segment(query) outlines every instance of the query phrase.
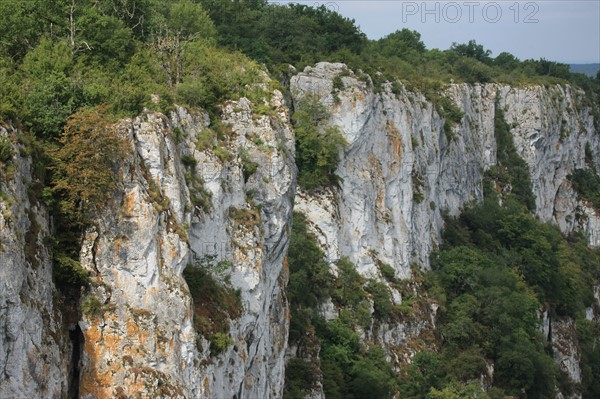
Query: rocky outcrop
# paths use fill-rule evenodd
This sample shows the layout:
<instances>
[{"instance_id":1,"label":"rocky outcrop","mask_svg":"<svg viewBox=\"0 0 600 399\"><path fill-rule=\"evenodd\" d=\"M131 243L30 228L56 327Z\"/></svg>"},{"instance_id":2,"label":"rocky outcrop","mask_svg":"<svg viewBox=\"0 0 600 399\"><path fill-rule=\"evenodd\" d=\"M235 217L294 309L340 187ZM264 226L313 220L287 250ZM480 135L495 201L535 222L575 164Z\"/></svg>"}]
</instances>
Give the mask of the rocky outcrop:
<instances>
[{"instance_id":1,"label":"rocky outcrop","mask_svg":"<svg viewBox=\"0 0 600 399\"><path fill-rule=\"evenodd\" d=\"M132 120L122 121L119 130L131 145L131 154L121 168L122 186L86 235L81 253L82 265L92 274L96 284L82 301L99 301L101 310L85 316L80 323L85 342L82 361L81 397L100 398L137 394L147 398L238 397L280 397L283 387L284 366L283 359L287 336L288 312L283 290L287 281L285 263L295 179L292 132L287 124L287 112L281 103L281 94L276 92L268 105L274 111L269 115L255 115L247 99L225 105L221 124L226 137L200 145L199 139L208 129L208 116L201 112L193 113L177 107L169 119L161 114L148 112ZM184 268L195 259L213 255L231 266L226 272L234 288L239 289L243 308L242 316L233 322L229 332L233 342L224 353L211 357L208 342L194 330L190 295L181 274ZM203 195L203 205L192 200ZM247 170L249 163L255 166L250 174Z\"/></svg>"},{"instance_id":2,"label":"rocky outcrop","mask_svg":"<svg viewBox=\"0 0 600 399\"><path fill-rule=\"evenodd\" d=\"M166 397L181 398L189 396L194 378L193 363L196 356L195 337L190 310L191 299L181 273L188 263L189 251L182 226L191 219L191 212L184 209L187 193L180 164L167 118L159 114L148 113L131 121L122 122L119 129L131 145L131 153L121 170L123 182L85 237L81 252L82 266L90 272L96 286L81 300L101 303L101 309L85 314L80 323L84 341L80 393L83 398L100 398L139 393L144 397Z\"/></svg>"},{"instance_id":3,"label":"rocky outcrop","mask_svg":"<svg viewBox=\"0 0 600 399\"><path fill-rule=\"evenodd\" d=\"M52 261L48 250L44 244L49 236L49 218L45 207L35 199L35 195L29 195L39 183L32 173L32 161L23 145L13 145L12 155L4 164L0 163L0 398L65 398L69 391L69 366L72 359L68 332L62 328L62 316L55 298L52 277ZM20 133L14 128L0 126L0 139L7 138L14 143ZM70 303L61 305L70 308Z\"/></svg>"},{"instance_id":4,"label":"rocky outcrop","mask_svg":"<svg viewBox=\"0 0 600 399\"><path fill-rule=\"evenodd\" d=\"M550 87L515 88L497 84L454 84L447 87L446 94L464 113L461 123L448 131L435 106L421 94L410 92L400 85L387 84L381 93L375 93L368 77L356 75L343 64L320 63L292 78L291 87L296 101L308 94L316 94L331 110L331 124L339 126L348 143L336 172L342 179L340 189L308 194L299 192L296 208L307 214L331 262L347 255L364 275L377 275L377 260L392 265L400 278L409 278L411 262L427 269L430 252L439 244L443 210L455 216L465 204L482 199L483 191L482 184L484 172L496 162L496 145L494 133L494 119L496 107L501 107L511 131L518 152L528 164L536 198L536 212L541 220L557 223L566 233L580 227L589 233L591 243L596 243L598 235L597 216L579 203L571 191L567 176L575 168L585 166L585 146L589 145L595 155L600 147L600 138L595 131L589 108L580 106L582 93L558 86ZM576 223L575 213L580 211L588 215L587 223ZM333 82L337 76L343 83L343 89L335 88Z\"/></svg>"},{"instance_id":5,"label":"rocky outcrop","mask_svg":"<svg viewBox=\"0 0 600 399\"><path fill-rule=\"evenodd\" d=\"M410 279L416 267L428 270L430 253L440 244L443 223L442 212L457 216L466 204L482 200L484 172L496 163L495 115L499 106L510 128L516 150L528 165L536 201L536 214L543 221L554 223L566 234L579 229L587 233L591 245L598 245L599 228L597 211L578 199L567 177L574 169L586 167L586 145L596 159L590 161L599 165L600 137L595 130L589 108L583 106L582 93L566 86L516 88L497 84L451 84L445 90L445 95L464 113L460 123L454 126L447 124L434 105L421 94L411 92L398 83L384 85L382 92L376 93L368 77L351 71L343 64L320 63L291 78L291 89L296 102L308 95L316 95L331 111L330 123L339 127L348 144L342 155L336 174L341 178L340 186L310 193L299 191L295 209L304 213L335 271L335 262L344 256L353 261L364 276L383 279L378 269L378 264L385 263L394 267L397 278ZM428 338L435 327L435 304L429 310L425 307L410 320L389 325L381 324L375 334L367 330L364 335L385 347L390 362L405 365L424 342L433 342ZM554 338L547 335L555 350L555 360L574 382L580 382L578 346L571 320L551 322L555 332ZM394 298L400 304L403 298Z\"/></svg>"},{"instance_id":6,"label":"rocky outcrop","mask_svg":"<svg viewBox=\"0 0 600 399\"><path fill-rule=\"evenodd\" d=\"M369 76L350 71L342 64L320 63L291 78L293 102L312 92L330 108L332 125L339 126L348 143L339 165L340 186L313 192L295 191L294 138L282 94L275 91L269 101L257 105L244 98L224 104L220 118L211 121L207 113L177 107L167 115L147 111L136 118L120 121L117 131L129 143L129 153L119 171L121 183L85 234L79 258L93 281L78 299L83 315L78 321L65 318L74 315L75 303L58 303L53 294L51 254L45 243L51 229L47 212L32 190L32 162L17 144L0 177L0 397L56 398L79 394L82 398L209 398L281 397L284 383L284 354L297 355L307 348L287 347L289 313L285 293L287 281L286 257L292 208L305 213L331 265L346 255L365 277L381 279L380 263L392 265L398 279L410 279L418 269L428 269L430 253L441 242L442 211L456 216L466 204L483 199L483 173L497 162L493 120L500 106L511 129L517 151L528 164L536 198L536 212L540 219L557 224L563 232L586 230L591 245L600 245L600 214L576 195L567 178L569 172L590 162L584 154L587 145L595 158L591 160L599 168L600 139L579 91L563 86L518 88L495 84L451 84L444 93L465 114L460 123L450 127L431 100L398 84L386 84L376 92ZM210 342L195 331L193 301L182 273L189 264L211 258L227 267L215 278L229 281L238 294L244 311L230 322L228 333L232 342L218 354L211 354ZM437 307L425 298L411 309L412 316L395 323L381 323L360 333L365 340L383 345L389 360L398 370L420 347L432 343ZM557 361L577 383L579 354L569 320L547 322ZM320 305L327 321L339 316L332 301ZM0 134L16 142L14 129L0 128ZM317 343L304 357L319 361ZM414 299L422 296L418 282L409 286ZM324 398L322 386L317 383L311 397ZM402 294L392 288L394 304L402 304ZM591 307L587 319L599 320Z\"/></svg>"},{"instance_id":7,"label":"rocky outcrop","mask_svg":"<svg viewBox=\"0 0 600 399\"><path fill-rule=\"evenodd\" d=\"M287 109L283 107L281 94L277 91L271 100L272 112L268 115L253 114L250 102L245 99L225 105L223 120L231 129L232 135L227 148L233 159L223 164L211 153L195 152L205 185L212 195L212 211L192 221L190 232L190 245L195 256L213 255L231 262L231 281L234 287L240 290L244 313L233 325L231 331L234 343L227 352L202 369L202 382L201 397L281 397L284 377L284 354L287 344L289 313L284 291L287 283L287 268L286 257L295 184L294 144L292 131L288 123ZM205 359L209 355L206 349L202 355Z\"/></svg>"}]
</instances>

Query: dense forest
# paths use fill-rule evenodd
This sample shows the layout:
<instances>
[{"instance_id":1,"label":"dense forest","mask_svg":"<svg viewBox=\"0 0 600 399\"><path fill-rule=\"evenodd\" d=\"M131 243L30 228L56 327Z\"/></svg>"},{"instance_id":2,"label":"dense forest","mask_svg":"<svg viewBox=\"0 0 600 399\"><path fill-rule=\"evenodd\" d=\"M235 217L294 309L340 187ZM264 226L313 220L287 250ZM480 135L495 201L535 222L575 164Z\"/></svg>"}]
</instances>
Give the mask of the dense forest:
<instances>
[{"instance_id":1,"label":"dense forest","mask_svg":"<svg viewBox=\"0 0 600 399\"><path fill-rule=\"evenodd\" d=\"M600 97L600 74L593 78L569 72L569 66L547 60L520 60L505 51L495 56L474 40L443 50L426 48L417 32L403 28L379 40L369 40L354 22L322 6L269 4L266 0L8 0L0 2L0 123L17 125L22 133L16 138L33 158L38 182L30 194L49 205L58 231L54 239L55 281L63 291L89 283L77 260L81 234L96 208L115 185L113 170L124 157L124 145L109 126L118 118L136 115L146 109L167 112L176 104L207 109L215 132L222 128L217 119L223 101L244 96L256 102L269 94L253 83L264 81L264 70L271 77L270 88L285 89L293 72L319 61L344 62L357 73L369 74L375 93L385 81L402 82L408 89L425 93L447 119L456 119L456 106L446 103L440 93L449 82L499 82L517 86L532 85L570 84L585 90L585 105L593 105L596 127L600 118L597 105ZM600 253L587 247L584 236L563 237L555 227L538 222L531 214L535 203L524 161L517 154L501 111L495 120L499 164L486 173L485 202L466 208L459 218L447 218L443 246L436 252L430 273L416 272L426 299L413 298L414 304L394 305L387 284L362 277L348 259L338 261L338 277L334 277L302 214L295 214L289 254L290 278L288 292L292 314L290 336L292 343L310 335L321 348L321 366L294 357L288 364L285 397L304 398L320 373L327 398L386 398L400 392L402 398L502 398L510 395L531 398L553 397L557 385L565 393L580 391L584 398L600 398L600 327L584 319L584 312L593 302L592 284L600 280ZM439 350L419 352L400 378L386 361L383 349L361 340L357 329L371 325L368 302L372 301L378 322L403 320L423 300L434 300L441 306L436 343ZM299 187L309 190L338 183L334 173L340 151L346 144L337 130L326 126L327 109L309 98L294 109ZM571 316L575 321L582 357L582 385L573 386L554 362L539 327L542 308L553 317ZM570 179L581 196L600 209L600 178L592 168L575 171ZM344 310L338 319L327 323L317 312L317 305L327 297ZM0 137L0 179L10 175L10 141ZM202 276L190 276L192 292L211 291L228 298ZM496 365L494 384L483 393L478 381L490 364ZM379 266L388 283L404 290L411 283L397 280L388 264ZM225 326L203 326L217 336ZM229 306L239 307L233 295Z\"/></svg>"}]
</instances>

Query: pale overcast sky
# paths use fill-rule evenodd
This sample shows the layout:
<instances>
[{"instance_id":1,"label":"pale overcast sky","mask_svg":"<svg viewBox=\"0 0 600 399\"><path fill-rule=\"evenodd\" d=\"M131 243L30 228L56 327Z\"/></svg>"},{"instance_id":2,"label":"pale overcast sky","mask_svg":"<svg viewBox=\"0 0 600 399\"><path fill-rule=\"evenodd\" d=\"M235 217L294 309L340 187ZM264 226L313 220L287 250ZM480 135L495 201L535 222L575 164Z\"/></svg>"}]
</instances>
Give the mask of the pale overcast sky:
<instances>
[{"instance_id":1,"label":"pale overcast sky","mask_svg":"<svg viewBox=\"0 0 600 399\"><path fill-rule=\"evenodd\" d=\"M377 39L404 27L420 32L427 48L448 49L453 42L465 43L472 38L492 51L492 57L506 50L521 59L542 58L565 63L600 63L600 0L578 0L570 1L560 0L523 1L511 0L483 1L459 0L455 1L355 0L330 0L314 1L293 1L313 6L323 5L349 18L353 18L369 38Z\"/></svg>"}]
</instances>

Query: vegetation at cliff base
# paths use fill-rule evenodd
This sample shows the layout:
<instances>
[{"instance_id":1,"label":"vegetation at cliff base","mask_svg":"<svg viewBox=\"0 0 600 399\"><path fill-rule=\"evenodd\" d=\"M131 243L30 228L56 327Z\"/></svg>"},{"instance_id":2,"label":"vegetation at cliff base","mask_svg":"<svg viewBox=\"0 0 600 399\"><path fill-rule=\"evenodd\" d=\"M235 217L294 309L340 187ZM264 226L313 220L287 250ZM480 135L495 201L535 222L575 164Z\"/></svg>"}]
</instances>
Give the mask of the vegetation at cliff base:
<instances>
[{"instance_id":1,"label":"vegetation at cliff base","mask_svg":"<svg viewBox=\"0 0 600 399\"><path fill-rule=\"evenodd\" d=\"M371 311L368 299L371 294L378 298L375 309L382 313L378 303L391 303L390 293L383 287L375 287L376 281L366 279L357 272L354 264L345 257L338 262L338 278L334 277L329 270L329 265L313 234L309 230L305 216L300 213L294 213L290 246L288 254L290 274L290 279L287 290L291 309L290 334L289 339L291 343L299 346L299 350L309 352L320 349L320 364L311 364L310 360L297 358L289 362L286 372L285 398L303 398L310 392L318 378L322 379L325 393L328 398L388 398L395 389L395 377L390 364L386 362L385 355L380 347L362 342L355 328L356 325L371 325ZM342 310L338 318L327 322L318 311L318 305L331 296ZM374 316L385 320L388 314L378 313Z\"/></svg>"},{"instance_id":2,"label":"vegetation at cliff base","mask_svg":"<svg viewBox=\"0 0 600 399\"><path fill-rule=\"evenodd\" d=\"M597 325L592 326L585 318L586 309L594 305L593 285L600 281L600 250L588 248L587 238L580 234L564 237L556 227L540 222L530 212L536 208L527 166L516 151L501 109L497 104L495 122L498 164L486 172L484 184L484 202L466 207L457 218L446 217L442 246L432 260L432 271L427 276L428 291L434 295L440 306L437 323L438 351L418 353L399 384L402 397L413 398L477 397L488 398L502 398L508 396L539 398L553 397L557 388L563 393L580 392L584 398L593 398L600 388L598 383L599 371L594 362L600 352L600 338L590 335L591 331L600 331ZM542 335L540 314L543 310L551 321L575 320L575 329L571 333L577 344L590 350L589 356L582 356L582 383L576 387L553 360L553 349L549 341L562 338ZM583 197L592 197L597 187L593 173L576 170L571 179ZM485 392L481 392L480 383L487 385Z\"/></svg>"},{"instance_id":3,"label":"vegetation at cliff base","mask_svg":"<svg viewBox=\"0 0 600 399\"><path fill-rule=\"evenodd\" d=\"M528 213L526 207L509 198L502 207L495 198L488 198L481 204L465 209L458 219L448 219L444 235L444 245L432 263L433 271L429 277L432 292L444 293L437 298L441 306L438 329L442 351L428 354L434 367L424 370L416 363L408 369L408 378L401 384L406 397L422 398L433 389L445 389L451 386L468 384L488 375L488 366L494 365L493 386L497 394L520 396L525 391L528 398L553 397L556 385L564 391L572 389L563 373L553 361L547 338L541 334L539 309L545 309L553 321L568 316L576 320L577 325L586 328L585 309L594 303L592 285L599 277L600 251L588 248L585 237L579 236L564 238L556 228L540 222ZM593 364L582 362L589 373L582 383L582 392L597 391L597 371ZM581 345L598 345L598 338L579 337ZM412 373L425 374L422 379L411 378Z\"/></svg>"},{"instance_id":4,"label":"vegetation at cliff base","mask_svg":"<svg viewBox=\"0 0 600 399\"><path fill-rule=\"evenodd\" d=\"M443 245L432 261L432 270L427 277L429 292L435 293L440 307L437 332L440 351L416 354L400 385L403 398L463 397L467 392L478 391L477 397L501 398L507 395L531 398L554 397L556 387L563 393L579 391L586 398L593 398L600 388L598 383L599 371L594 362L599 353L600 338L590 336L591 331L600 331L597 325L592 326L585 318L586 309L594 305L593 285L600 281L600 250L588 248L587 238L580 234L564 237L556 227L540 222L530 212L536 207L527 166L516 152L501 110L497 106L495 122L498 164L486 172L484 186L485 198L482 203L466 207L458 218L447 218L443 236ZM540 311L547 311L548 318L554 321L575 320L575 330L571 332L578 345L590 349L590 354L582 357L582 383L575 387L554 361L550 341L561 337L542 335ZM582 196L591 197L597 187L594 175L577 169L571 178ZM480 380L489 385L485 393L478 390Z\"/></svg>"}]
</instances>

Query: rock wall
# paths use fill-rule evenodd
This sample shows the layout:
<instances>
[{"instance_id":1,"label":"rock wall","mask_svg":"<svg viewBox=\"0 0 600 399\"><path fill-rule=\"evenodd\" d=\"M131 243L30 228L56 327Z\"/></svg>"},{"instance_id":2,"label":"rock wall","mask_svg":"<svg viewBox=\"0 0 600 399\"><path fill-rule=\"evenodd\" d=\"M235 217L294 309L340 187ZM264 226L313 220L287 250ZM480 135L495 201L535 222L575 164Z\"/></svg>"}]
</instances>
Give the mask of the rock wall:
<instances>
[{"instance_id":1,"label":"rock wall","mask_svg":"<svg viewBox=\"0 0 600 399\"><path fill-rule=\"evenodd\" d=\"M337 171L342 180L340 189L313 193L299 192L295 208L307 214L331 262L347 255L357 265L361 274L377 276L377 260L394 266L398 277L406 278L411 275L411 262L427 269L430 251L438 245L443 222L441 210L456 216L464 205L483 198L482 183L484 172L496 162L496 144L494 134L494 119L497 103L503 110L518 152L528 164L536 197L536 212L540 219L558 224L565 233L581 227L588 233L592 244L598 241L598 215L576 199L566 177L575 168L585 166L585 147L588 143L594 155L600 152L600 137L595 131L589 108L580 106L582 93L558 86L548 87L516 88L495 84L453 84L448 87L446 94L464 113L461 123L449 132L443 131L444 121L435 108L423 95L387 84L381 93L375 93L369 79L355 74L342 64L319 63L292 78L291 89L296 101L308 94L315 94L332 109L331 124L339 126L348 143ZM333 79L339 76L343 82L344 90L334 89Z\"/></svg>"},{"instance_id":2,"label":"rock wall","mask_svg":"<svg viewBox=\"0 0 600 399\"><path fill-rule=\"evenodd\" d=\"M69 367L71 360L71 350L68 332L63 329L62 316L59 306L66 308L71 304L59 304L55 298L52 280L52 262L49 252L44 244L49 236L49 218L45 207L35 199L35 195L29 195L38 181L32 174L32 159L26 155L24 146L13 144L12 157L0 169L0 398L65 398L69 391ZM0 126L0 138L6 138L15 143L20 132L13 128Z\"/></svg>"},{"instance_id":3,"label":"rock wall","mask_svg":"<svg viewBox=\"0 0 600 399\"><path fill-rule=\"evenodd\" d=\"M84 337L81 392L83 398L105 398L136 394L146 398L236 397L280 397L283 389L284 365L283 361L288 325L288 310L283 291L287 281L285 263L295 179L292 133L287 123L287 110L281 105L281 94L276 91L269 105L273 111L270 116L253 114L250 102L244 99L226 104L222 121L229 136L217 145L200 146L199 137L209 125L208 115L176 108L169 119L161 114L149 112L133 120L122 121L119 131L131 144L131 155L121 169L123 184L97 220L96 226L87 232L81 252L82 265L94 275L96 286L87 294L98 299L102 305L101 312L85 316L80 323ZM193 326L191 299L181 271L196 259L214 255L232 265L227 272L234 288L239 289L244 310L240 318L232 323L230 334L234 342L224 353L211 357L208 342L197 335ZM191 202L191 197L198 188L191 182L202 182L210 203L205 210ZM258 168L249 176L244 176L244 162L254 162ZM185 177L184 159L195 164L192 176Z\"/></svg>"},{"instance_id":4,"label":"rock wall","mask_svg":"<svg viewBox=\"0 0 600 399\"><path fill-rule=\"evenodd\" d=\"M575 168L586 165L585 146L591 148L596 166L600 166L600 140L580 93L566 86L516 88L495 84L450 84L445 93L465 113L460 124L447 131L436 107L421 94L409 92L402 86L388 84L376 93L369 77L348 70L343 64L320 63L291 78L292 101L314 92L332 110L331 124L339 126L348 143L336 173L342 178L340 188L295 193L294 136L282 94L276 91L260 108L246 99L226 103L219 121L222 137L206 139L210 121L207 113L177 107L167 116L152 111L119 123L118 131L128 141L130 154L119 170L122 183L85 235L80 255L82 266L90 272L94 284L72 303L58 303L53 293L51 253L45 244L52 228L47 211L32 193L32 161L17 144L12 159L2 168L0 182L0 397L61 398L78 395L83 398L209 398L282 397L286 353L295 354L299 348L287 348L289 314L285 292L287 281L286 258L292 207L306 214L335 272L334 262L347 255L365 276L380 278L379 261L394 266L397 278L410 278L417 268L428 269L430 252L439 245L443 211L456 216L467 203L483 199L482 180L485 171L496 163L494 120L497 105L502 108L517 149L529 166L536 198L536 213L542 220L556 223L566 233L580 228L588 233L591 245L600 245L600 214L577 198L566 176ZM229 334L234 341L222 354L210 356L210 342L198 335L193 323L192 299L181 272L190 264L207 257L227 262L226 277L240 294L244 312L230 324ZM392 364L406 363L418 348L409 345L417 336L423 344L435 327L436 305L424 302L415 319L362 332L365 339L383 344ZM554 321L556 360L577 382L579 353L568 333L570 321ZM335 318L337 311L331 302L322 305L327 319ZM0 134L16 142L14 129L0 128ZM79 306L84 312L79 321L67 319ZM343 89L333 89L336 75L343 81ZM310 395L324 398L320 386ZM396 304L403 300L399 292L393 292ZM318 348L309 355L318 361ZM597 319L591 310L588 318Z\"/></svg>"},{"instance_id":5,"label":"rock wall","mask_svg":"<svg viewBox=\"0 0 600 399\"><path fill-rule=\"evenodd\" d=\"M499 106L510 127L516 149L529 167L536 203L536 214L543 221L554 223L565 233L580 229L588 234L590 244L597 246L600 229L598 211L578 199L567 177L574 169L586 166L585 147L589 146L598 167L600 148L600 136L595 130L589 108L583 106L583 94L566 86L517 88L496 84L451 84L444 93L465 113L460 124L445 132L444 121L433 104L420 94L407 91L403 86L387 84L380 93L375 93L369 78L349 70L342 64L320 63L291 78L291 89L295 103L307 95L316 95L332 111L330 123L339 127L348 143L336 172L342 179L340 187L310 193L299 191L295 209L305 213L335 272L335 262L346 255L356 264L360 273L368 277L382 278L377 265L381 262L394 266L397 278L410 278L416 267L428 270L430 253L440 242L443 223L442 210L456 216L466 204L483 199L483 173L496 163L496 142L494 132L494 118ZM393 325L382 325L377 332L364 331L366 337L384 346L390 362L406 364L435 328L436 305L431 304L430 309L424 308L411 320ZM580 382L579 361L580 356L571 320L552 320L554 335L546 335L555 350L555 360L574 382ZM334 84L334 79L341 79L344 85ZM396 303L403 301L399 295L394 295Z\"/></svg>"}]
</instances>

